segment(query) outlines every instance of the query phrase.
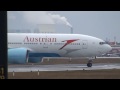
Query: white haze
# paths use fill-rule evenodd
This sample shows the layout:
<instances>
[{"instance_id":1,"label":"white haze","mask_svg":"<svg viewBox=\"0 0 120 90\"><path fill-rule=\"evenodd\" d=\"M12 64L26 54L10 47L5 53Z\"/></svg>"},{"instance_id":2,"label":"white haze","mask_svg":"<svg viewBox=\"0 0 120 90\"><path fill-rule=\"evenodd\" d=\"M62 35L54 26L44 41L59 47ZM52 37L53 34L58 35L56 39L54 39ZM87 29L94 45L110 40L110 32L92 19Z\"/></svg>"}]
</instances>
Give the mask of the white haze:
<instances>
[{"instance_id":1,"label":"white haze","mask_svg":"<svg viewBox=\"0 0 120 90\"><path fill-rule=\"evenodd\" d=\"M32 24L37 24L35 25L40 24L62 24L66 25L70 27L72 27L72 25L68 22L66 17L62 16L61 16L58 14L53 14L46 11L24 11L20 12L20 11L17 13L22 13L23 18L25 21L26 22Z\"/></svg>"}]
</instances>

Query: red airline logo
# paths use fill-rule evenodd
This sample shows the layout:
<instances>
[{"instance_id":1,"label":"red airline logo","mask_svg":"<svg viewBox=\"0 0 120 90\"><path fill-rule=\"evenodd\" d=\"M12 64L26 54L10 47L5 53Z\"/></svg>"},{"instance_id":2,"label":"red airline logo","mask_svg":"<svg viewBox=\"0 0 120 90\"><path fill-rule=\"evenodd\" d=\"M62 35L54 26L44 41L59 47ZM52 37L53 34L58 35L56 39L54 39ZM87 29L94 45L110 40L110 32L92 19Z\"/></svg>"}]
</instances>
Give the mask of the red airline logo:
<instances>
[{"instance_id":1,"label":"red airline logo","mask_svg":"<svg viewBox=\"0 0 120 90\"><path fill-rule=\"evenodd\" d=\"M73 40L66 40L61 42L65 42L66 41L65 45L62 46L59 50L63 49L63 48L69 44L78 40L80 39L75 39Z\"/></svg>"}]
</instances>

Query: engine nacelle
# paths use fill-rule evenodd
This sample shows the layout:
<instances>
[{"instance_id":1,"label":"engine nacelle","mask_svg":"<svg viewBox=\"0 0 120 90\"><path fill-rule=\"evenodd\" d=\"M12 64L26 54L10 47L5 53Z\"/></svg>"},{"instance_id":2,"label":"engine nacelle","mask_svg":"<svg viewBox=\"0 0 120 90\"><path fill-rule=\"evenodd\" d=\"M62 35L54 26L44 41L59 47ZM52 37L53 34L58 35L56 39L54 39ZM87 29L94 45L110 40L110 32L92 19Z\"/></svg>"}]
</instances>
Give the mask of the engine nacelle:
<instances>
[{"instance_id":1,"label":"engine nacelle","mask_svg":"<svg viewBox=\"0 0 120 90\"><path fill-rule=\"evenodd\" d=\"M27 58L28 60L28 50L24 48L15 48L13 49L8 49L8 63L11 64L24 64L28 62Z\"/></svg>"}]
</instances>

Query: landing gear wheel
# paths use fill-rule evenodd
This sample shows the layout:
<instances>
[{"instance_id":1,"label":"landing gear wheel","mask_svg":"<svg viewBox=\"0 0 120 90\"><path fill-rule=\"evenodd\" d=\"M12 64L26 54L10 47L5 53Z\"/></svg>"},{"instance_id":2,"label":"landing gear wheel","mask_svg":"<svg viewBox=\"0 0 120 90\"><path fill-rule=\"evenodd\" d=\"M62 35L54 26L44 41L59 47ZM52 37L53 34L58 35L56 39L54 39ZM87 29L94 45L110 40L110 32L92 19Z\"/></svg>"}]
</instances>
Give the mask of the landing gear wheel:
<instances>
[{"instance_id":1,"label":"landing gear wheel","mask_svg":"<svg viewBox=\"0 0 120 90\"><path fill-rule=\"evenodd\" d=\"M87 63L88 68L89 67L92 67L92 63Z\"/></svg>"}]
</instances>

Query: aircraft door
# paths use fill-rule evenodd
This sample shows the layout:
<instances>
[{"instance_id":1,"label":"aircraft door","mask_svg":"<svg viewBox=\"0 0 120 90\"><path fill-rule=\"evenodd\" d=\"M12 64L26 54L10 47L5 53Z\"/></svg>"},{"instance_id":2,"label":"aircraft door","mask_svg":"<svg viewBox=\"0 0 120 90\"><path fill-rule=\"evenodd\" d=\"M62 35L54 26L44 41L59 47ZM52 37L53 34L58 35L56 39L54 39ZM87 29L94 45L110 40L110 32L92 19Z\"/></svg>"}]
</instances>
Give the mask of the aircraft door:
<instances>
[{"instance_id":1,"label":"aircraft door","mask_svg":"<svg viewBox=\"0 0 120 90\"><path fill-rule=\"evenodd\" d=\"M88 41L87 40L83 40L82 43L82 47L83 49L87 49L88 45Z\"/></svg>"}]
</instances>

